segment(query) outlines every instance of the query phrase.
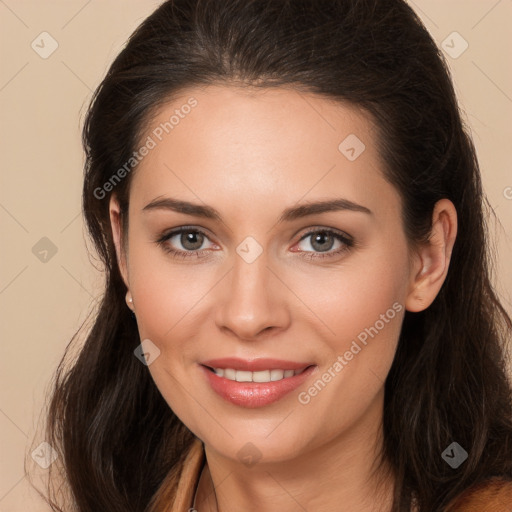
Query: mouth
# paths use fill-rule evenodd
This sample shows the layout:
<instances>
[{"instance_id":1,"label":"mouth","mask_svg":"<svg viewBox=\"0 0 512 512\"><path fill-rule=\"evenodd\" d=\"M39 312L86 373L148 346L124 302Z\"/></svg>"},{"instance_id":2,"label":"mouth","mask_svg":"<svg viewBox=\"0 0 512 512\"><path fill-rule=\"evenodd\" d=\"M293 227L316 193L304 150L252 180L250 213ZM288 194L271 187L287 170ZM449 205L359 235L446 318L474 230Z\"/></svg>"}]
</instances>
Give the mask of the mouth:
<instances>
[{"instance_id":1,"label":"mouth","mask_svg":"<svg viewBox=\"0 0 512 512\"><path fill-rule=\"evenodd\" d=\"M207 361L198 364L212 390L225 400L235 405L248 408L254 408L268 405L279 400L305 382L308 378L318 367L313 363L301 363L272 359L243 360L236 358L227 358Z\"/></svg>"}]
</instances>

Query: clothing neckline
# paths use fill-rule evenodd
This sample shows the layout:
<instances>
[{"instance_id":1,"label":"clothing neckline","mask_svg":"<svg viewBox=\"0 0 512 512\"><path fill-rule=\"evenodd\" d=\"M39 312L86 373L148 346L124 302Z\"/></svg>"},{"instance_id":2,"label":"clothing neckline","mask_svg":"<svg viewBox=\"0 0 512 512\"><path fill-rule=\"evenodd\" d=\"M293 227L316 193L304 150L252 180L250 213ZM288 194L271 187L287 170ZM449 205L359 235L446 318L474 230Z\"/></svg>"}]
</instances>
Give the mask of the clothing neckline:
<instances>
[{"instance_id":1,"label":"clothing neckline","mask_svg":"<svg viewBox=\"0 0 512 512\"><path fill-rule=\"evenodd\" d=\"M150 512L182 512L183 510L196 511L197 497L200 482L207 465L206 456L203 442L197 438L192 442L182 463L175 466L165 479L155 497ZM466 512L480 510L479 506L483 503L498 506L509 503L512 498L512 481L505 477L490 477L470 487L454 498L447 508L451 512Z\"/></svg>"}]
</instances>

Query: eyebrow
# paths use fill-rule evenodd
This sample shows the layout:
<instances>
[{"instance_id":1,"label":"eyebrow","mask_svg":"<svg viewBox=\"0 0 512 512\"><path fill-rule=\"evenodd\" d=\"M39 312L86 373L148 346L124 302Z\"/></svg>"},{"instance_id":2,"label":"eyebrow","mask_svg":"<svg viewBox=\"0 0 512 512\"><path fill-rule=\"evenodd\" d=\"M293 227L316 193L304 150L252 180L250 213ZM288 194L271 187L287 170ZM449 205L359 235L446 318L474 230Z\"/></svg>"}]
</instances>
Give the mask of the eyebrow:
<instances>
[{"instance_id":1,"label":"eyebrow","mask_svg":"<svg viewBox=\"0 0 512 512\"><path fill-rule=\"evenodd\" d=\"M330 200L306 203L299 206L291 207L284 210L278 221L279 224L284 221L289 222L294 220L312 215L335 211L342 211L346 210L373 215L372 211L366 207L346 199L341 198ZM223 222L222 217L218 211L212 207L189 202L168 197L154 199L142 209L143 212L162 209L167 210L171 210L179 213L216 220Z\"/></svg>"}]
</instances>

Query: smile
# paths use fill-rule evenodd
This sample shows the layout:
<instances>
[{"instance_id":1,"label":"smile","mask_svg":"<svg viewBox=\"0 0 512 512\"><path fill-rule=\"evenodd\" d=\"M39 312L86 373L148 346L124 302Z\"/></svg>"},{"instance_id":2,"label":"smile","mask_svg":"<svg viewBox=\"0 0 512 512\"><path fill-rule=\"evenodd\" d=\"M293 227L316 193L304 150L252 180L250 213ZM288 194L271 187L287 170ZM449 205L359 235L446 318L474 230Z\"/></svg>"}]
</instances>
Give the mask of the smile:
<instances>
[{"instance_id":1,"label":"smile","mask_svg":"<svg viewBox=\"0 0 512 512\"><path fill-rule=\"evenodd\" d=\"M262 359L249 361L232 358L206 361L198 366L205 376L210 388L223 399L235 405L248 408L256 408L271 404L281 399L305 382L308 378L318 367L313 364L295 363L272 359Z\"/></svg>"}]
</instances>

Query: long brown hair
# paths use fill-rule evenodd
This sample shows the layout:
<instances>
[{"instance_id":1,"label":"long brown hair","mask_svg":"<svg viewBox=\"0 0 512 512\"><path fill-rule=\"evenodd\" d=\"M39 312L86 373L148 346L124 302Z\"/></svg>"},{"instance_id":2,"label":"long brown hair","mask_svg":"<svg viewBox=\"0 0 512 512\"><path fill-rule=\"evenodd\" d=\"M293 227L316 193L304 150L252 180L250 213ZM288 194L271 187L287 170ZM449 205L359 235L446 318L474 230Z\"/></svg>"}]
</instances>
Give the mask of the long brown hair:
<instances>
[{"instance_id":1,"label":"long brown hair","mask_svg":"<svg viewBox=\"0 0 512 512\"><path fill-rule=\"evenodd\" d=\"M166 474L180 463L194 437L165 402L146 368L133 354L140 341L135 318L125 304L126 289L118 269L108 213L110 197L114 190L122 206L122 223L126 229L130 182L136 167L106 193L104 185L133 155L156 108L190 86L233 83L262 87L289 87L357 105L370 115L379 128L379 150L385 165L385 178L396 187L402 197L404 230L412 245L428 238L434 204L441 198L449 198L457 209L459 227L447 278L433 304L421 313L406 312L395 359L385 384L384 455L397 476L393 512L409 510L413 498L421 511L440 510L461 491L494 475L512 479L512 402L505 357L512 324L491 285L492 256L487 239L487 208L474 147L462 120L450 76L442 54L415 13L404 0L171 0L164 3L136 29L95 92L85 120L83 143L86 155L82 213L104 268L105 291L78 355L70 361L71 343L56 373L49 402L46 440L60 453L65 481L76 512L144 512ZM449 467L441 453L454 441L468 451L468 459L456 469ZM48 496L54 510L62 510L50 481Z\"/></svg>"}]
</instances>

